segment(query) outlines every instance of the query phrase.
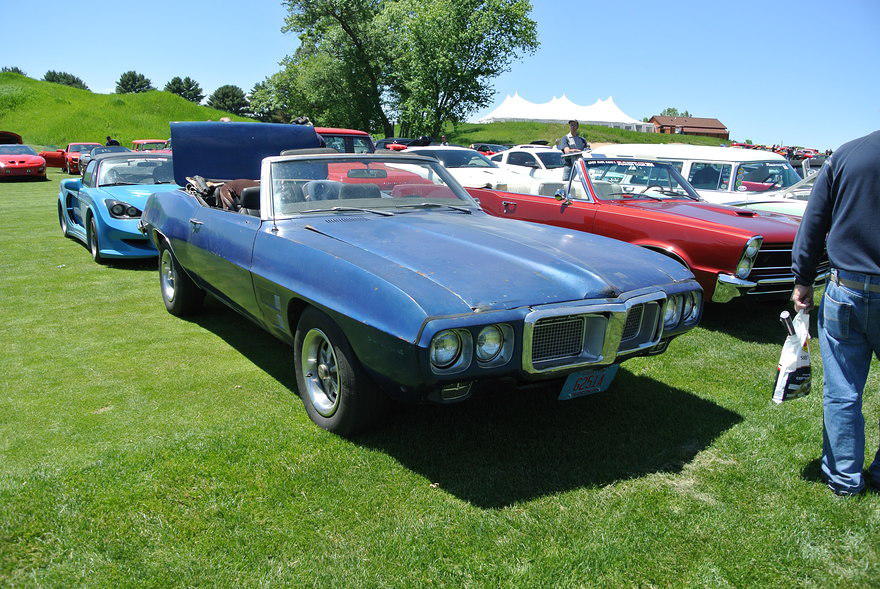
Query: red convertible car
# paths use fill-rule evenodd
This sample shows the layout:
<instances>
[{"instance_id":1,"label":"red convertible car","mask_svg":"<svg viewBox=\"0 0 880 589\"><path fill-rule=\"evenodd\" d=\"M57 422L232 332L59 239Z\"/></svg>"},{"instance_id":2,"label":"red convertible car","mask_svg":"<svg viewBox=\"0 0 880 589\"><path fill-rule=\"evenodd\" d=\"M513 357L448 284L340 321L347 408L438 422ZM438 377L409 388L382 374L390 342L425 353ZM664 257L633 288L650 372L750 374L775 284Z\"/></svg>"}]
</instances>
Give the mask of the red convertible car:
<instances>
[{"instance_id":1,"label":"red convertible car","mask_svg":"<svg viewBox=\"0 0 880 589\"><path fill-rule=\"evenodd\" d=\"M103 145L100 143L85 142L81 143L71 143L64 149L60 149L40 152L38 155L45 159L47 167L60 167L64 172L72 174L80 174L79 163L80 154L86 147L90 148Z\"/></svg>"},{"instance_id":2,"label":"red convertible car","mask_svg":"<svg viewBox=\"0 0 880 589\"><path fill-rule=\"evenodd\" d=\"M41 157L31 148L25 145L9 144L0 144L0 178L16 177L23 178L28 177L46 179L46 163L45 159Z\"/></svg>"},{"instance_id":3,"label":"red convertible car","mask_svg":"<svg viewBox=\"0 0 880 589\"><path fill-rule=\"evenodd\" d=\"M673 166L657 161L626 159L588 158L576 162L572 180L553 197L472 189L467 189L479 202L484 210L492 215L559 226L597 234L629 242L665 254L689 268L703 288L706 300L725 303L741 295L781 295L790 293L794 280L791 270L792 246L799 222L788 216L704 202ZM827 259L820 268L820 281L828 275Z\"/></svg>"}]
</instances>

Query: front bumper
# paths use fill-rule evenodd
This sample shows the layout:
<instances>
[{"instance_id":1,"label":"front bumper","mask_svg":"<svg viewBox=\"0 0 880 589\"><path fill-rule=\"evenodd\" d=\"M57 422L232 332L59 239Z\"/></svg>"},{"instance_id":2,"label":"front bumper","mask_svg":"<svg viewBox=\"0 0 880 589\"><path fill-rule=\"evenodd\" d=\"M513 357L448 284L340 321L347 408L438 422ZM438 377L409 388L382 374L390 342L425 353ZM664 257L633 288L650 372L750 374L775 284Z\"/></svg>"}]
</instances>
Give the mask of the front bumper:
<instances>
[{"instance_id":1,"label":"front bumper","mask_svg":"<svg viewBox=\"0 0 880 589\"><path fill-rule=\"evenodd\" d=\"M46 173L45 166L7 166L0 168L0 177L45 177Z\"/></svg>"},{"instance_id":2,"label":"front bumper","mask_svg":"<svg viewBox=\"0 0 880 589\"><path fill-rule=\"evenodd\" d=\"M726 303L737 297L747 295L753 295L757 296L783 293L794 288L794 276L758 279L754 281L744 280L728 274L718 274L713 295L711 301L718 303ZM824 284L829 275L829 271L817 276L816 285Z\"/></svg>"}]
</instances>

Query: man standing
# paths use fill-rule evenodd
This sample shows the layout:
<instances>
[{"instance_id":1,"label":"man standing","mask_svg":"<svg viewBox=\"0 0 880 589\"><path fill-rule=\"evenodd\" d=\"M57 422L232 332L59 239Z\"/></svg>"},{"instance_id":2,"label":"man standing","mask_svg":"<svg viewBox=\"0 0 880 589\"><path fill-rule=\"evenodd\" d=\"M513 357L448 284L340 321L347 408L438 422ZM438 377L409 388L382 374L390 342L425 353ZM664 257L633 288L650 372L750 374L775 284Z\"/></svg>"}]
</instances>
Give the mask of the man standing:
<instances>
[{"instance_id":1,"label":"man standing","mask_svg":"<svg viewBox=\"0 0 880 589\"><path fill-rule=\"evenodd\" d=\"M872 353L880 357L880 212L880 130L841 146L829 159L816 178L794 245L792 269L797 279L792 298L796 310L809 309L813 306L813 283L827 237L827 249L832 271L819 312L819 336L824 369L824 417L822 471L826 483L838 495L852 496L861 493L867 484L880 490L880 449L864 477L862 471L865 448L864 417L862 411L862 397L868 374Z\"/></svg>"},{"instance_id":2,"label":"man standing","mask_svg":"<svg viewBox=\"0 0 880 589\"><path fill-rule=\"evenodd\" d=\"M589 146L584 138L579 136L578 132L579 128L579 123L575 120L568 120L570 131L567 135L560 139L557 145L557 149L561 150L564 154L573 153L579 153L589 148ZM570 179L574 163L575 157L564 157L564 169L563 178L566 182Z\"/></svg>"},{"instance_id":3,"label":"man standing","mask_svg":"<svg viewBox=\"0 0 880 589\"><path fill-rule=\"evenodd\" d=\"M117 140L112 138L109 135L105 138L107 139L106 146L119 146L120 144Z\"/></svg>"}]
</instances>

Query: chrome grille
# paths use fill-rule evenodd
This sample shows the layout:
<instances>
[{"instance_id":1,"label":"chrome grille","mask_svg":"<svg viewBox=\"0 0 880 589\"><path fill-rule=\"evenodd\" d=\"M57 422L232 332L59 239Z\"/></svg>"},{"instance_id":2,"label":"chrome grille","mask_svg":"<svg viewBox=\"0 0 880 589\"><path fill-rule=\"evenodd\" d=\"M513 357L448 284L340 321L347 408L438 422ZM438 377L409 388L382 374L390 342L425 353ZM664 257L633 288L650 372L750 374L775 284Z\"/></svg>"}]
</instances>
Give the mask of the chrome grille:
<instances>
[{"instance_id":1,"label":"chrome grille","mask_svg":"<svg viewBox=\"0 0 880 589\"><path fill-rule=\"evenodd\" d=\"M539 319L535 324L532 339L532 362L546 361L578 356L583 350L585 319L582 315L570 315Z\"/></svg>"},{"instance_id":2,"label":"chrome grille","mask_svg":"<svg viewBox=\"0 0 880 589\"><path fill-rule=\"evenodd\" d=\"M636 305L630 309L625 322L622 335L622 340L625 341L630 339L638 335L644 312L644 305Z\"/></svg>"}]
</instances>

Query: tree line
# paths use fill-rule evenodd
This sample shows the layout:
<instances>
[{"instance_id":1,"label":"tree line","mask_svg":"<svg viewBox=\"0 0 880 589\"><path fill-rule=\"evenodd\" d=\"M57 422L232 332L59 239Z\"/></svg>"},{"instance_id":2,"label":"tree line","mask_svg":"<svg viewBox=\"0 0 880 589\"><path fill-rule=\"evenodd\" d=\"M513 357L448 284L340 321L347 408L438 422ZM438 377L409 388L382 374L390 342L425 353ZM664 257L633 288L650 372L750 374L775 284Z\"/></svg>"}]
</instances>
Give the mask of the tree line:
<instances>
[{"instance_id":1,"label":"tree line","mask_svg":"<svg viewBox=\"0 0 880 589\"><path fill-rule=\"evenodd\" d=\"M235 85L228 84L218 87L207 99L206 106L240 115L249 115L248 102L247 97L242 89ZM183 77L175 76L164 85L164 91L172 93L197 104L201 104L205 96L200 84L188 76ZM152 84L151 80L144 75L135 71L128 71L123 73L117 81L115 87L115 93L120 94L141 93L157 89ZM66 85L88 91L89 89L82 79L68 72L50 70L42 77L42 81ZM21 68L14 66L5 66L0 71L27 75Z\"/></svg>"}]
</instances>

